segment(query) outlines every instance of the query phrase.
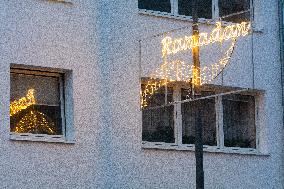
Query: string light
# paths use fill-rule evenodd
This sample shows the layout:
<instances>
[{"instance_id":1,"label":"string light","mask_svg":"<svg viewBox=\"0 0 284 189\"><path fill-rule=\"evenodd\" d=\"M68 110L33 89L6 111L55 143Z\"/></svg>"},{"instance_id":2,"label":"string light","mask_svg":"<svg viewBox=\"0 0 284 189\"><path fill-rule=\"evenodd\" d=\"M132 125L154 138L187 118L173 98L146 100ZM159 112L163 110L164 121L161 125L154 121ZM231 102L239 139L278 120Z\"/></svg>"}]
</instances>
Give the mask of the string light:
<instances>
[{"instance_id":1,"label":"string light","mask_svg":"<svg viewBox=\"0 0 284 189\"><path fill-rule=\"evenodd\" d=\"M36 110L32 110L28 113L17 123L12 132L21 133L46 133L52 135L52 134L56 134L56 129L55 124L51 121L46 121L51 119L50 118L41 112L40 112ZM30 106L36 104L36 100L34 96L35 89L29 89L26 96L12 102L11 101L10 108L10 116L12 116L21 111L28 108Z\"/></svg>"},{"instance_id":2,"label":"string light","mask_svg":"<svg viewBox=\"0 0 284 189\"><path fill-rule=\"evenodd\" d=\"M225 68L229 61L233 52L234 47L236 43L236 39L234 39L231 45L222 58L216 63L212 64L209 66L205 66L201 69L192 65L187 64L180 60L173 61L167 64L167 62L160 66L151 77L151 79L147 81L145 88L141 93L141 109L148 106L147 102L147 98L150 98L160 87L165 85L168 83L178 81L184 81L188 83L192 83L195 85L200 83L201 85L212 82L223 69ZM167 67L167 69L164 68Z\"/></svg>"},{"instance_id":3,"label":"string light","mask_svg":"<svg viewBox=\"0 0 284 189\"><path fill-rule=\"evenodd\" d=\"M226 66L231 58L236 42L238 37L245 36L249 34L252 25L248 22L243 22L239 24L230 25L223 28L222 29L221 22L217 22L215 27L210 34L206 33L201 33L197 36L186 36L182 38L174 39L174 40L170 37L165 37L162 41L162 50L163 64L152 74L150 79L145 86L144 90L141 90L141 108L144 108L148 106L147 99L151 97L160 87L165 85L171 82L178 81L184 81L190 84L197 85L208 83L212 82L218 75ZM193 65L186 64L184 61L178 60L167 62L167 56L173 54L187 50L192 49L195 47L199 47L219 42L221 43L227 40L232 40L231 44L223 57L216 63L212 64L209 66L200 67L196 67Z\"/></svg>"},{"instance_id":4,"label":"string light","mask_svg":"<svg viewBox=\"0 0 284 189\"><path fill-rule=\"evenodd\" d=\"M23 110L36 103L36 101L34 95L34 91L36 90L32 89L29 89L27 93L26 97L23 97L18 100L16 100L10 103L10 116L12 116L22 110Z\"/></svg>"},{"instance_id":5,"label":"string light","mask_svg":"<svg viewBox=\"0 0 284 189\"><path fill-rule=\"evenodd\" d=\"M41 133L39 134L45 133L50 135L55 134L56 134L55 130L56 130L55 124L52 122L48 122L46 118L47 116L44 114L38 111L31 111L27 114L17 123L13 132L20 133Z\"/></svg>"},{"instance_id":6,"label":"string light","mask_svg":"<svg viewBox=\"0 0 284 189\"><path fill-rule=\"evenodd\" d=\"M187 64L180 60L173 61L169 63L164 63L161 67L157 69L153 75L152 75L150 80L148 80L144 90L141 93L141 109L148 106L147 102L147 98L150 98L160 87L165 85L168 83L176 81L184 81L188 83L192 83L195 85L200 83L201 85L212 82L223 69L225 68L229 61L233 52L237 40L233 40L230 48L226 51L225 56L216 63L212 64L209 66L205 66L201 69L192 65ZM200 71L200 78L198 75ZM165 69L166 66L169 69Z\"/></svg>"},{"instance_id":7,"label":"string light","mask_svg":"<svg viewBox=\"0 0 284 189\"><path fill-rule=\"evenodd\" d=\"M233 40L241 36L245 36L248 35L250 30L251 30L251 26L250 22L244 22L227 26L223 28L222 27L221 22L217 22L216 24L216 28L212 30L211 34L207 33L201 33L197 36L185 36L181 38L173 39L169 36L165 37L162 41L162 56L165 57L169 55L188 50L192 49L195 47L199 47L204 46L218 42L221 42L233 39Z\"/></svg>"},{"instance_id":8,"label":"string light","mask_svg":"<svg viewBox=\"0 0 284 189\"><path fill-rule=\"evenodd\" d=\"M145 87L143 91L141 90L140 96L141 98L140 97L141 104L141 108L149 106L148 105L147 99L151 97L161 86L165 86L167 82L167 80L161 79L159 79L157 80L152 78L146 81L148 82L145 85Z\"/></svg>"}]
</instances>

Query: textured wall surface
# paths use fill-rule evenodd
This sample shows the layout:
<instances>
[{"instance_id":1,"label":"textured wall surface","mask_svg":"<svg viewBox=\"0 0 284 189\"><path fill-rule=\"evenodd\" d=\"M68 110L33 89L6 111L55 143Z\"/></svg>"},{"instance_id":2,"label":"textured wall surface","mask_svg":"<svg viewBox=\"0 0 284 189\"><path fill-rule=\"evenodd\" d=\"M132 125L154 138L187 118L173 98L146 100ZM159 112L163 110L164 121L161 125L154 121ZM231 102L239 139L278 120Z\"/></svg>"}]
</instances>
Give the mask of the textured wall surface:
<instances>
[{"instance_id":1,"label":"textured wall surface","mask_svg":"<svg viewBox=\"0 0 284 189\"><path fill-rule=\"evenodd\" d=\"M139 83L139 39L190 24L189 22L138 14L137 0L104 0L100 1L86 0L70 0L73 5L36 0L1 0L0 5L0 100L0 188L195 188L195 168L194 151L153 150L141 148L142 119L139 101L140 88ZM227 189L232 188L240 189L283 188L281 177L284 171L280 169L283 144L283 126L281 100L281 83L278 28L277 1L262 1L256 17L261 21L263 31L254 35L255 87L266 91L263 101L264 110L260 132L260 147L271 155L264 156L212 153L204 153L205 188ZM9 69L11 63L73 70L74 123L76 144L69 144L13 141L9 140ZM244 69L243 65L237 65L232 71L227 73L224 80L229 84L251 87L251 65L246 64ZM246 73L241 80L234 80L235 75L242 72Z\"/></svg>"}]
</instances>

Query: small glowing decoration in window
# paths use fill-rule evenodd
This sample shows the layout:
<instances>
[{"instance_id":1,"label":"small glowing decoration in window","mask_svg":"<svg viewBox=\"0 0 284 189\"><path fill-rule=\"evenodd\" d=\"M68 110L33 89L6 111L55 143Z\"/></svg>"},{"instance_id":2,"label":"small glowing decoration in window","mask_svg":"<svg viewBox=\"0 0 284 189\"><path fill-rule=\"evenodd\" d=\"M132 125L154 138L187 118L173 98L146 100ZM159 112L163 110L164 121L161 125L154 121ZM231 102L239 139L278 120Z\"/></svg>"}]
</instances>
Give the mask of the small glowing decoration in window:
<instances>
[{"instance_id":1,"label":"small glowing decoration in window","mask_svg":"<svg viewBox=\"0 0 284 189\"><path fill-rule=\"evenodd\" d=\"M18 100L16 100L10 103L10 116L12 116L17 113L21 111L22 110L26 109L30 106L35 104L36 102L34 95L34 91L36 90L32 89L29 89L27 94L26 97L23 97Z\"/></svg>"},{"instance_id":2,"label":"small glowing decoration in window","mask_svg":"<svg viewBox=\"0 0 284 189\"><path fill-rule=\"evenodd\" d=\"M222 71L226 66L231 58L236 44L237 38L247 36L251 31L251 26L250 22L245 22L229 25L222 28L221 22L217 22L215 28L209 33L200 33L196 36L192 35L174 39L168 36L164 37L161 42L162 44L162 54L163 62L160 67L155 70L151 75L151 79L147 83L143 90L141 90L141 108L144 108L148 106L147 101L161 86L164 86L171 82L179 81L183 81L188 83L192 85L202 85L210 82L214 80ZM183 61L179 59L171 61L167 60L169 56L189 50L193 50L197 47L207 46L214 43L222 43L230 40L230 46L221 58L220 60L214 63L210 64L210 66L196 67L193 65L187 64Z\"/></svg>"},{"instance_id":3,"label":"small glowing decoration in window","mask_svg":"<svg viewBox=\"0 0 284 189\"><path fill-rule=\"evenodd\" d=\"M14 131L12 132L21 133L38 133L42 134L43 133L51 135L56 133L56 130L55 125L51 120L51 122L46 119L48 119L46 115L38 111L33 111L33 110L28 113L17 123Z\"/></svg>"},{"instance_id":4,"label":"small glowing decoration in window","mask_svg":"<svg viewBox=\"0 0 284 189\"><path fill-rule=\"evenodd\" d=\"M31 133L38 134L36 133L43 134L49 134L51 135L56 134L56 127L54 123L48 116L32 107L30 111L28 108L34 105L36 105L36 100L34 94L35 94L35 90L33 89L29 89L26 96L12 102L11 101L10 108L10 116L14 116L24 110L28 111L27 112L20 120L15 126L12 131L12 132L21 133Z\"/></svg>"}]
</instances>

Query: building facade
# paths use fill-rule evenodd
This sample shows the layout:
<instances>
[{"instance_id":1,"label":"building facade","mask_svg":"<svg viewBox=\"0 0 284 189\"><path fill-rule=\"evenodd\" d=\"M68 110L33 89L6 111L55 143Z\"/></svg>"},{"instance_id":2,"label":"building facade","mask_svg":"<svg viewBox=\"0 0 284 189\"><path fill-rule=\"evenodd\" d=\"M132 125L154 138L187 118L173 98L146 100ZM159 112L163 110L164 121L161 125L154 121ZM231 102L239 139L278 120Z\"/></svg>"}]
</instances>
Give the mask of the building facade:
<instances>
[{"instance_id":1,"label":"building facade","mask_svg":"<svg viewBox=\"0 0 284 189\"><path fill-rule=\"evenodd\" d=\"M0 67L0 98L1 125L0 130L0 188L195 188L195 162L193 130L192 126L195 110L190 103L192 99L187 97L189 92L184 94L189 104L176 102L184 100L182 90L187 88L174 82L166 88L169 94L155 89L154 93L161 94L163 103L151 102L152 97L143 99L145 87L152 73L158 69L164 52L177 54L180 49L187 50L194 47L180 47L176 42L168 43L168 50L162 49L163 37L171 36L171 40L190 37L192 23L190 7L187 1L162 1L159 5L150 1L78 0L63 1L55 0L1 0L0 5ZM232 188L284 188L284 161L283 108L281 52L279 4L278 0L266 1L242 1L238 16L234 16L235 7L231 7L224 1L202 1L199 11L199 28L201 32L211 34L217 27L216 22L222 21L223 35L221 48L216 38L215 43L200 41L200 61L210 68L210 60L228 60L228 64L215 75L204 86L204 92L215 92L206 95L202 109L209 112L202 112L205 137L204 154L204 168L205 188L227 189ZM249 33L245 34L247 25L241 30L227 29L240 34L229 57L222 59L223 55L229 47L223 29L243 22L250 23ZM157 103L166 114L162 114L143 108L143 100L149 105ZM227 40L231 42L237 38L228 32ZM176 75L176 81L185 81ZM240 136L241 142L236 140L236 135ZM158 79L164 78L157 74Z\"/></svg>"}]
</instances>

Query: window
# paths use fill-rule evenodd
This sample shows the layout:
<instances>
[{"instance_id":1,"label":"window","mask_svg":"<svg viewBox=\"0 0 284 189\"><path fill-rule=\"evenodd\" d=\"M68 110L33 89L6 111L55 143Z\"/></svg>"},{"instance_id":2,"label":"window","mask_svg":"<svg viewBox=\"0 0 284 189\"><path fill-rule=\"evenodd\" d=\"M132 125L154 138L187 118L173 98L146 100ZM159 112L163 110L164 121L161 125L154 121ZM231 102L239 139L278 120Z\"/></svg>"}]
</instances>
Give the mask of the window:
<instances>
[{"instance_id":1,"label":"window","mask_svg":"<svg viewBox=\"0 0 284 189\"><path fill-rule=\"evenodd\" d=\"M250 0L219 0L219 14L221 18L222 16L222 20L233 22L237 22L248 21L250 20ZM240 14L235 14L235 13L239 13Z\"/></svg>"},{"instance_id":2,"label":"window","mask_svg":"<svg viewBox=\"0 0 284 189\"><path fill-rule=\"evenodd\" d=\"M242 95L234 94L236 95L227 95L222 98L223 112L224 121L223 119L224 138L224 145L228 147L239 147L252 148L256 148L256 141L255 118L255 101L254 96Z\"/></svg>"},{"instance_id":3,"label":"window","mask_svg":"<svg viewBox=\"0 0 284 189\"><path fill-rule=\"evenodd\" d=\"M201 121L203 125L203 142L205 145L216 146L216 119L215 102L215 98L210 98L202 100L199 104L195 101L183 103L181 104L182 126L182 143L185 144L194 144L195 142L195 121L197 118L197 114L200 113ZM186 95L188 94L186 90L185 89L181 89L181 100L185 100L187 99ZM205 96L214 95L214 93L210 91L202 91L200 96ZM198 96L195 97L198 98Z\"/></svg>"},{"instance_id":4,"label":"window","mask_svg":"<svg viewBox=\"0 0 284 189\"><path fill-rule=\"evenodd\" d=\"M171 11L171 7L170 0L139 0L138 3L138 8L141 9L153 10L154 11L166 12L170 13Z\"/></svg>"},{"instance_id":5,"label":"window","mask_svg":"<svg viewBox=\"0 0 284 189\"><path fill-rule=\"evenodd\" d=\"M148 101L148 108L146 109L142 112L143 120L143 129L142 140L146 141L155 142L159 142L174 143L174 106L170 106L162 107L165 102L166 99L167 103L167 104L173 101L173 88L167 88L167 92L166 94L165 87L162 87L158 89L157 93L153 94L151 98ZM145 85L143 85L142 88L145 89ZM164 95L167 94L167 96Z\"/></svg>"},{"instance_id":6,"label":"window","mask_svg":"<svg viewBox=\"0 0 284 189\"><path fill-rule=\"evenodd\" d=\"M197 13L198 17L202 18L211 19L212 19L212 0L199 0L198 2ZM191 0L178 0L178 13L179 15L192 16L192 5L193 1Z\"/></svg>"},{"instance_id":7,"label":"window","mask_svg":"<svg viewBox=\"0 0 284 189\"><path fill-rule=\"evenodd\" d=\"M198 16L199 18L212 19L218 20L219 19L230 22L236 22L236 23L250 20L250 6L251 0L199 0L197 8ZM148 11L146 10L157 11L167 13L171 13L171 15L180 16L192 16L192 0L138 0L138 8L141 10Z\"/></svg>"},{"instance_id":8,"label":"window","mask_svg":"<svg viewBox=\"0 0 284 189\"><path fill-rule=\"evenodd\" d=\"M256 102L259 95L257 92L234 92L228 87L209 85L202 86L200 94L194 96L195 99L202 98L202 100L192 100L192 90L179 82L174 82L166 86L161 86L155 89L153 93L148 95L145 99L147 101L142 108L142 137L143 145L152 147L164 145L164 146L187 147L193 147L195 140L195 127L197 116L199 116L203 127L203 144L211 149L228 151L233 150L241 150L257 151L256 112L258 107ZM142 92L146 90L145 81L143 78L141 88ZM152 85L148 88L153 89Z\"/></svg>"},{"instance_id":9,"label":"window","mask_svg":"<svg viewBox=\"0 0 284 189\"><path fill-rule=\"evenodd\" d=\"M38 70L11 68L10 77L11 86L10 89L10 128L12 139L35 140L65 141L66 137L65 108L64 83L64 73L49 72L40 70Z\"/></svg>"}]
</instances>

